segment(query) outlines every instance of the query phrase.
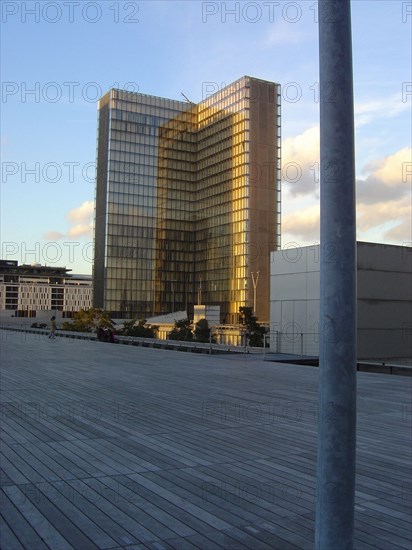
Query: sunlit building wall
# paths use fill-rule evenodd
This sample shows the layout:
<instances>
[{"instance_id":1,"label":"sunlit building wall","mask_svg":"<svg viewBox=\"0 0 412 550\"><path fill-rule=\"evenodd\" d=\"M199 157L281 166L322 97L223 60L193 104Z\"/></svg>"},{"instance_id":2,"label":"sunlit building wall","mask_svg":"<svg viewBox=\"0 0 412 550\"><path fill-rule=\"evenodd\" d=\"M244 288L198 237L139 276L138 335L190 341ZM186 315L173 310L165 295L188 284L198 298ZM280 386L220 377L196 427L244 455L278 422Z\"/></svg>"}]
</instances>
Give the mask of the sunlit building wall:
<instances>
[{"instance_id":1,"label":"sunlit building wall","mask_svg":"<svg viewBox=\"0 0 412 550\"><path fill-rule=\"evenodd\" d=\"M185 309L191 313L196 302L220 306L222 322L237 323L239 307L254 303L251 273L260 273L256 293L256 312L261 320L269 320L269 254L280 246L280 105L278 85L249 77L243 77L197 105L114 90L102 98L99 108L98 171L96 190L96 245L94 270L95 306L103 307L119 317L144 316Z\"/></svg>"},{"instance_id":2,"label":"sunlit building wall","mask_svg":"<svg viewBox=\"0 0 412 550\"><path fill-rule=\"evenodd\" d=\"M66 267L44 266L39 264L19 265L17 261L5 260L0 260L0 314L19 318L40 316L45 312L52 312L56 315L66 318L83 309L89 309L92 305L92 281L90 275L72 275Z\"/></svg>"},{"instance_id":3,"label":"sunlit building wall","mask_svg":"<svg viewBox=\"0 0 412 550\"><path fill-rule=\"evenodd\" d=\"M99 101L99 120L97 154L97 178L95 202L95 252L93 277L95 286L94 293L94 306L103 307L117 317L149 316L156 312L156 268L157 246L156 237L158 214L157 192L159 155L159 138L162 127L187 109L187 103L118 90L112 90Z\"/></svg>"},{"instance_id":4,"label":"sunlit building wall","mask_svg":"<svg viewBox=\"0 0 412 550\"><path fill-rule=\"evenodd\" d=\"M253 306L253 287L251 273L260 273L256 290L256 313L261 321L269 320L269 296L270 252L279 248L280 244L280 103L279 88L276 84L244 76L198 105L198 160L197 167L199 204L197 216L197 238L200 261L196 262L197 282L202 275L206 279L202 287L203 303L211 305L221 305L222 321L236 324L240 306Z\"/></svg>"},{"instance_id":5,"label":"sunlit building wall","mask_svg":"<svg viewBox=\"0 0 412 550\"><path fill-rule=\"evenodd\" d=\"M158 158L156 239L156 257L154 286L155 290L155 314L192 309L195 296L196 221L197 189L197 107L190 108L185 104L186 111L163 125L159 133Z\"/></svg>"}]
</instances>

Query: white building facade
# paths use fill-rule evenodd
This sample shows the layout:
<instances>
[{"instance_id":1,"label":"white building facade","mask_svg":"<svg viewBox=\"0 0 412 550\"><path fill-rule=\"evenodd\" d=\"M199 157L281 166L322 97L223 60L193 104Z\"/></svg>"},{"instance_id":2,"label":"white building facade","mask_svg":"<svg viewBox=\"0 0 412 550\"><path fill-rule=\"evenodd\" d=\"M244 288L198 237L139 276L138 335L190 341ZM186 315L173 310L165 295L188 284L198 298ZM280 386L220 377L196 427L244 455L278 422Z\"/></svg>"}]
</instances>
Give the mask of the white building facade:
<instances>
[{"instance_id":1,"label":"white building facade","mask_svg":"<svg viewBox=\"0 0 412 550\"><path fill-rule=\"evenodd\" d=\"M92 305L92 277L87 275L71 275L67 269L44 266L38 264L28 265L18 265L16 261L0 260L0 312L2 316L25 317L35 317L42 316L42 312L53 312L61 318L72 317L74 313L82 309L90 309Z\"/></svg>"},{"instance_id":2,"label":"white building facade","mask_svg":"<svg viewBox=\"0 0 412 550\"><path fill-rule=\"evenodd\" d=\"M361 242L357 242L357 339L358 359L412 358L412 247L398 246ZM270 346L272 351L300 355L319 356L320 274L320 249L318 244L313 246L289 249L271 253L271 283Z\"/></svg>"}]
</instances>

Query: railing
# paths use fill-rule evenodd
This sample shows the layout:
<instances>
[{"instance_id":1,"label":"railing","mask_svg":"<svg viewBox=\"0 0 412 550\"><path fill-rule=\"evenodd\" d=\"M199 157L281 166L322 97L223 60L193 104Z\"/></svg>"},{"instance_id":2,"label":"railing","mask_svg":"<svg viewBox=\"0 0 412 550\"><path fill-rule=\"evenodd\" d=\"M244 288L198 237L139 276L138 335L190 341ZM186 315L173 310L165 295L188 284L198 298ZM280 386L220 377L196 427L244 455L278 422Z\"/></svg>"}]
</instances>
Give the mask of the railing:
<instances>
[{"instance_id":1,"label":"railing","mask_svg":"<svg viewBox=\"0 0 412 550\"><path fill-rule=\"evenodd\" d=\"M226 345L213 343L211 339L206 343L191 341L162 340L162 339L125 336L116 336L116 341L121 344L155 348L195 352L202 353L251 353L262 352L262 348L254 348ZM10 331L19 332L23 334L32 334L40 339L46 338L50 332L50 328L44 329L32 328L25 325L17 325L9 326L2 324L0 328L3 331ZM57 330L56 336L65 338L97 341L97 335L93 332L80 332Z\"/></svg>"},{"instance_id":2,"label":"railing","mask_svg":"<svg viewBox=\"0 0 412 550\"><path fill-rule=\"evenodd\" d=\"M265 335L265 345L269 344L270 353L297 355L302 357L305 356L319 356L319 334L314 332L309 333L297 332L293 332L271 331Z\"/></svg>"},{"instance_id":3,"label":"railing","mask_svg":"<svg viewBox=\"0 0 412 550\"><path fill-rule=\"evenodd\" d=\"M217 325L212 328L215 341L220 344L233 346L244 347L247 345L245 332L245 327L242 325ZM267 330L269 329L269 324L261 323L261 326Z\"/></svg>"},{"instance_id":4,"label":"railing","mask_svg":"<svg viewBox=\"0 0 412 550\"><path fill-rule=\"evenodd\" d=\"M263 358L265 361L268 354L284 355L305 356L303 352L305 344L313 344L313 333L297 333L293 344L300 347L300 353L295 352L295 346L292 354L290 335L286 338L284 333L275 331L264 335L265 346L259 348L247 346L231 346L212 343L189 342L148 338L118 336L117 338L120 344L190 352L211 354L222 353L253 354L256 359ZM358 360L357 369L361 371L412 376L412 359L397 359L395 360ZM0 340L5 341L7 331L20 332L22 336L22 342L26 341L27 334L32 334L37 340L46 339L51 330L30 328L26 326L7 326L3 324L0 328ZM65 331L58 330L55 336L78 340L84 340L97 341L96 333ZM311 354L307 353L306 356L317 357L318 352ZM269 348L269 340L276 345Z\"/></svg>"}]
</instances>

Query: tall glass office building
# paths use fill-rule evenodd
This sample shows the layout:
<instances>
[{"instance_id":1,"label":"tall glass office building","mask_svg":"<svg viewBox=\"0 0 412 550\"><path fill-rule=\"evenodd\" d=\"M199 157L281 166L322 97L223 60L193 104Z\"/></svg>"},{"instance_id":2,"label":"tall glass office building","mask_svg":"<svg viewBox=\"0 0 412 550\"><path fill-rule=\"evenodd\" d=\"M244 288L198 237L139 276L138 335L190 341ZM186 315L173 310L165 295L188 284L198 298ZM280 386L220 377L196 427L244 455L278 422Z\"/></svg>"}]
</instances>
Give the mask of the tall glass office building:
<instances>
[{"instance_id":1,"label":"tall glass office building","mask_svg":"<svg viewBox=\"0 0 412 550\"><path fill-rule=\"evenodd\" d=\"M245 76L198 104L194 104L113 89L99 101L99 114L95 226L94 305L105 309L117 318L146 317L186 309L190 316L196 303L221 306L221 322L238 323L240 306L256 306L256 313L261 321L269 321L269 270L270 252L280 247L280 90L277 84ZM252 272L256 283L257 271L260 276L254 290Z\"/></svg>"}]
</instances>

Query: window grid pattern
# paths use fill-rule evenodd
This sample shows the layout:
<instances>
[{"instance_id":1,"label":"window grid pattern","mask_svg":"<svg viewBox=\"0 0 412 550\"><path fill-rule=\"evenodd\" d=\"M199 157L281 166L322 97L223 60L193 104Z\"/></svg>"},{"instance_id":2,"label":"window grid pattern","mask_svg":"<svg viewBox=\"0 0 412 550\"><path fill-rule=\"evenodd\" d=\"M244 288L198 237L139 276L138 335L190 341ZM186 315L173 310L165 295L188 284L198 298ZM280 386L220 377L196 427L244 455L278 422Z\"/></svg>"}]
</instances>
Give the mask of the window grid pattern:
<instances>
[{"instance_id":1,"label":"window grid pattern","mask_svg":"<svg viewBox=\"0 0 412 550\"><path fill-rule=\"evenodd\" d=\"M253 159L259 159L255 152L261 134L266 136L265 146L275 167L265 185L273 188L273 194L267 195L264 216L267 223L259 228L273 232L265 259L280 241L280 97L277 85L248 77L243 78L196 105L117 90L113 90L102 99L102 108L110 104L106 153L99 149L96 196L106 195L104 234L104 253L95 259L95 271L104 272L104 299L95 299L95 306L103 307L118 317L146 317L181 309L192 310L201 287L203 303L221 305L222 321L237 322L239 306L252 305L249 280L253 266L250 261L250 236L264 203L251 200L258 192L252 174ZM269 130L262 110L255 114L263 89L265 109L270 109ZM256 121L260 116L262 129L256 131ZM96 206L96 221L103 209Z\"/></svg>"}]
</instances>

